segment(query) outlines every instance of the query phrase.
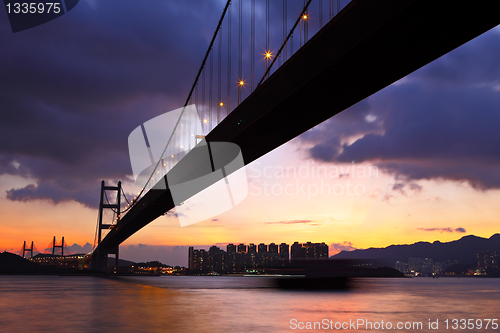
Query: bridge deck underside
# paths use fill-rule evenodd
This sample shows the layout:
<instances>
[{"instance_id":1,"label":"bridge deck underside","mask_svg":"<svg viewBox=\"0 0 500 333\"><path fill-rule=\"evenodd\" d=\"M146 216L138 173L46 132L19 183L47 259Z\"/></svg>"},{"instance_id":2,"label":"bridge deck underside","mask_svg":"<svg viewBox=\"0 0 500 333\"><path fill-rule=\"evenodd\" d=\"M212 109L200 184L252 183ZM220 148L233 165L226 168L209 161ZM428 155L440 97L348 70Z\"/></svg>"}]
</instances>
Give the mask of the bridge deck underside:
<instances>
[{"instance_id":1,"label":"bridge deck underside","mask_svg":"<svg viewBox=\"0 0 500 333\"><path fill-rule=\"evenodd\" d=\"M246 165L313 127L490 29L500 24L500 0L478 0L474 1L458 0L425 1L421 0L380 0L376 1L354 0L313 37L246 99L213 130L205 137L208 142L224 141L239 144ZM119 222L100 243L101 250L112 249L150 222L175 206L168 190L150 190ZM185 163L181 160L172 171L183 169L186 176L185 180L190 179L190 174L196 174L196 166Z\"/></svg>"}]
</instances>

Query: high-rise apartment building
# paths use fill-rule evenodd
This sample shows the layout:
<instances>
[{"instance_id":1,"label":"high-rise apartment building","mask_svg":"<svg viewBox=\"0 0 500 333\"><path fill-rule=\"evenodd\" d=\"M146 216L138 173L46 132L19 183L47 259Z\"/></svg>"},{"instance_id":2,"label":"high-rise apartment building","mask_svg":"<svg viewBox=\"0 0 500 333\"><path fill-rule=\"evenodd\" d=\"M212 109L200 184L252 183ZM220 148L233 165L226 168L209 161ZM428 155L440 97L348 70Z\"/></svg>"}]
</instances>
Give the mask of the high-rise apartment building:
<instances>
[{"instance_id":1,"label":"high-rise apartment building","mask_svg":"<svg viewBox=\"0 0 500 333\"><path fill-rule=\"evenodd\" d=\"M238 249L237 252L239 253L248 251L247 250L247 249L246 245L241 243L241 244L238 245Z\"/></svg>"},{"instance_id":2,"label":"high-rise apartment building","mask_svg":"<svg viewBox=\"0 0 500 333\"><path fill-rule=\"evenodd\" d=\"M325 243L315 243L309 242L302 244L295 242L291 247L291 260L308 259L328 259L329 256L328 247Z\"/></svg>"},{"instance_id":3,"label":"high-rise apartment building","mask_svg":"<svg viewBox=\"0 0 500 333\"><path fill-rule=\"evenodd\" d=\"M281 243L279 246L279 252L280 266L284 266L288 265L289 261L289 245L285 243Z\"/></svg>"}]
</instances>

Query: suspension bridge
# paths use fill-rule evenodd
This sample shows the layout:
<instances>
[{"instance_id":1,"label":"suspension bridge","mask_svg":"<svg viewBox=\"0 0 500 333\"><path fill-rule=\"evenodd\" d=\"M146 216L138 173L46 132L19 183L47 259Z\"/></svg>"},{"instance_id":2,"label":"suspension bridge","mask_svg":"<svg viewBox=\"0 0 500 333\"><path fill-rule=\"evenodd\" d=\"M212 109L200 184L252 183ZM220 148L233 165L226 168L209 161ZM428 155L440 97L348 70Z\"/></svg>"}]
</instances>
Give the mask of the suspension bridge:
<instances>
[{"instance_id":1,"label":"suspension bridge","mask_svg":"<svg viewBox=\"0 0 500 333\"><path fill-rule=\"evenodd\" d=\"M206 164L214 166L210 156L200 162L199 148L203 145L218 142L228 142L238 145L246 165L322 122L485 32L500 24L500 0L446 0L436 1L412 0L283 0L279 1L259 0L228 0L225 6L199 70L170 136L164 141L164 148L158 151L152 150L145 135L144 141L150 152L151 164L138 178L144 185L136 198L127 198L119 182L117 186L107 186L102 182L99 212L94 249L88 256L93 269L106 270L108 254L114 254L118 265L119 245L138 230L175 207L168 176L173 174L179 182L193 180L208 173ZM201 121L185 112L194 104ZM112 211L111 221L104 223L103 212Z\"/></svg>"},{"instance_id":2,"label":"suspension bridge","mask_svg":"<svg viewBox=\"0 0 500 333\"><path fill-rule=\"evenodd\" d=\"M38 250L33 241L31 241L31 246L27 247L26 241L24 241L22 248L16 252L24 258L33 258L35 255L35 253L42 254L49 254L51 249L53 255L59 255L59 248L60 250L60 256L64 256L64 251L68 246L64 239L64 235L60 243L56 242L56 238L54 235L52 242L50 243L44 248L40 251Z\"/></svg>"}]
</instances>

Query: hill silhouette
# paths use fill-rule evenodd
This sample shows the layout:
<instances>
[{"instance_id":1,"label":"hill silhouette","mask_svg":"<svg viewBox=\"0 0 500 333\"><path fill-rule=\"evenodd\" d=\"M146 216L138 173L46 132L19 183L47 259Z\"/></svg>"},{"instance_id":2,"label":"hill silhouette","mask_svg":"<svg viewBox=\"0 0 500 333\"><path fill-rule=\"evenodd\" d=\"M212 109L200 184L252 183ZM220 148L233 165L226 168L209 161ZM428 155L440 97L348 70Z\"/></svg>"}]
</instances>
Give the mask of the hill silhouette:
<instances>
[{"instance_id":1,"label":"hill silhouette","mask_svg":"<svg viewBox=\"0 0 500 333\"><path fill-rule=\"evenodd\" d=\"M430 258L437 262L442 262L458 260L461 263L465 264L477 262L477 254L487 250L495 251L500 254L500 234L495 234L489 238L484 238L472 235L465 236L458 240L443 243L439 241L431 242L419 242L408 245L392 245L385 248L372 248L361 250L347 251L343 251L331 257L335 259L377 259L384 260L389 267L394 267L396 261L400 261L407 262L409 257L418 258Z\"/></svg>"},{"instance_id":2,"label":"hill silhouette","mask_svg":"<svg viewBox=\"0 0 500 333\"><path fill-rule=\"evenodd\" d=\"M12 275L25 274L62 274L71 272L72 270L66 268L44 265L39 265L28 260L18 255L6 252L2 252L4 253L0 253L0 274L8 274Z\"/></svg>"}]
</instances>

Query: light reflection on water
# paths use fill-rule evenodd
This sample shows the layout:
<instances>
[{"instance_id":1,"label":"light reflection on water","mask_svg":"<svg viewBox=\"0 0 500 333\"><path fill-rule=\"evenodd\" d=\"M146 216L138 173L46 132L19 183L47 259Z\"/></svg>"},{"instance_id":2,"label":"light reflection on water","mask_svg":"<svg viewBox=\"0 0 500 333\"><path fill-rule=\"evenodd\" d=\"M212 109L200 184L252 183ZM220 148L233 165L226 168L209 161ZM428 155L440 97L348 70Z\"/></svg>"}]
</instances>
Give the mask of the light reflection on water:
<instances>
[{"instance_id":1,"label":"light reflection on water","mask_svg":"<svg viewBox=\"0 0 500 333\"><path fill-rule=\"evenodd\" d=\"M284 291L271 288L272 280L267 277L123 277L116 279L77 276L71 277L45 276L0 276L0 331L5 332L49 331L56 332L282 332L290 332L290 320L295 318L299 322L313 322L325 319L341 322L360 319L376 322L422 321L424 329L417 332L428 332L428 320L440 320L440 331L444 331L443 319L500 319L500 279L474 279L460 278L370 279L358 280L354 291L328 292ZM472 332L500 331L491 329L485 330L466 330Z\"/></svg>"}]
</instances>

